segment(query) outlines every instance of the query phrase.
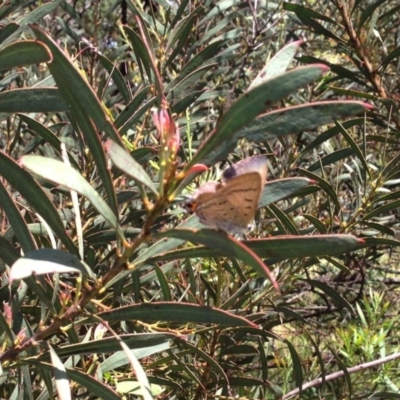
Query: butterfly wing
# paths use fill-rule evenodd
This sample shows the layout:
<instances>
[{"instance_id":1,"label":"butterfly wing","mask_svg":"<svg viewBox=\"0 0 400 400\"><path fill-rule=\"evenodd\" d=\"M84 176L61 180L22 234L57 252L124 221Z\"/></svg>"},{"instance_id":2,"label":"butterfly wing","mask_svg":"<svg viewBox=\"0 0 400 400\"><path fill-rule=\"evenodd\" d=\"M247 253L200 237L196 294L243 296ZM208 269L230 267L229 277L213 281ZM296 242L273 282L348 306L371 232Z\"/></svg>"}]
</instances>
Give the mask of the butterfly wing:
<instances>
[{"instance_id":1,"label":"butterfly wing","mask_svg":"<svg viewBox=\"0 0 400 400\"><path fill-rule=\"evenodd\" d=\"M229 204L230 210L232 211L231 220L232 226L236 227L234 231L242 232L246 230L253 219L255 215L263 186L262 178L259 173L254 172L241 175L231 179L226 185L225 189Z\"/></svg>"},{"instance_id":2,"label":"butterfly wing","mask_svg":"<svg viewBox=\"0 0 400 400\"><path fill-rule=\"evenodd\" d=\"M222 181L225 182L237 176L247 174L252 172L256 172L260 174L262 183L264 184L266 180L267 176L267 158L263 155L256 156L244 159L224 170L222 178Z\"/></svg>"},{"instance_id":3,"label":"butterfly wing","mask_svg":"<svg viewBox=\"0 0 400 400\"><path fill-rule=\"evenodd\" d=\"M254 172L249 174L240 175L216 186L215 191L201 193L195 200L195 209L194 211L202 223L211 227L234 233L239 233L245 231L248 225L254 217L261 192L262 186L260 173Z\"/></svg>"}]
</instances>

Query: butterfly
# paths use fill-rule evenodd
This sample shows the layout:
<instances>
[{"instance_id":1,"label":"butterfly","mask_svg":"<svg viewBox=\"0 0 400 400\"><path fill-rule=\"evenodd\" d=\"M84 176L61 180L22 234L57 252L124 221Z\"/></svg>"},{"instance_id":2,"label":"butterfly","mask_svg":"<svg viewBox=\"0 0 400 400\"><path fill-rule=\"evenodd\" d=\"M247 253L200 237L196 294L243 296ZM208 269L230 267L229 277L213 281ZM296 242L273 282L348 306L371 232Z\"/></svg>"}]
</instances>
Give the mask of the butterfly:
<instances>
[{"instance_id":1,"label":"butterfly","mask_svg":"<svg viewBox=\"0 0 400 400\"><path fill-rule=\"evenodd\" d=\"M245 159L229 167L223 172L221 182L217 182L209 181L199 187L185 203L184 206L190 213L195 213L199 219L201 223L212 228L235 234L239 234L245 232L252 221L255 215L257 208L267 176L267 160L265 156L253 156Z\"/></svg>"}]
</instances>

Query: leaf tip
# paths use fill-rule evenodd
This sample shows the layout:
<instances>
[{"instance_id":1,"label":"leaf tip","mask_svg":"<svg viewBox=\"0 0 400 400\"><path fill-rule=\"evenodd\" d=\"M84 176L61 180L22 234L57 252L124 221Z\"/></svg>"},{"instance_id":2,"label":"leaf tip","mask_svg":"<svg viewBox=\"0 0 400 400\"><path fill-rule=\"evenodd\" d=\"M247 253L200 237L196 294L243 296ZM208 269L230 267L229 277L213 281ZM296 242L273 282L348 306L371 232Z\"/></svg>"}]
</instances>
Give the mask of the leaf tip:
<instances>
[{"instance_id":1,"label":"leaf tip","mask_svg":"<svg viewBox=\"0 0 400 400\"><path fill-rule=\"evenodd\" d=\"M362 104L366 109L371 110L375 109L375 106L371 104L364 102L362 102Z\"/></svg>"}]
</instances>

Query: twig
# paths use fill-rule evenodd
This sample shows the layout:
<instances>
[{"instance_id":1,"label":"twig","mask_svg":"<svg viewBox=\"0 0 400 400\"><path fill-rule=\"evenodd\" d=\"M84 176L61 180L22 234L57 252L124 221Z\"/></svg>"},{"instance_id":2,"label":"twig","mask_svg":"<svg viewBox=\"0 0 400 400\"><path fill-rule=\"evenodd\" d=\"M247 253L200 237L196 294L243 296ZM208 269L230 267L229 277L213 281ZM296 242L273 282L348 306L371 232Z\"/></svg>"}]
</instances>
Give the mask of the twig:
<instances>
[{"instance_id":1,"label":"twig","mask_svg":"<svg viewBox=\"0 0 400 400\"><path fill-rule=\"evenodd\" d=\"M338 378L344 376L344 371L339 371L334 373L333 373L324 377L318 378L310 382L305 384L301 388L298 388L288 393L281 398L281 400L286 400L291 398L299 394L300 392L310 388L318 386L325 382L331 381ZM400 358L400 351L389 356L376 360L358 365L354 367L348 368L347 371L349 374L360 371L383 364Z\"/></svg>"}]
</instances>

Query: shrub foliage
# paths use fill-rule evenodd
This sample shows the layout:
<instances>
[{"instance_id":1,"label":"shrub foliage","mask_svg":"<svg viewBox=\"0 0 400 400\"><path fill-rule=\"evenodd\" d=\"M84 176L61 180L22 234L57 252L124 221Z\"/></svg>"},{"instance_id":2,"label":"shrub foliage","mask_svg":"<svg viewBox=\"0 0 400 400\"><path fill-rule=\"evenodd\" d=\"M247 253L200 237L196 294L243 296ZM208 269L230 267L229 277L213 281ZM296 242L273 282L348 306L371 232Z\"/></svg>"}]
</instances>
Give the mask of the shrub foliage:
<instances>
[{"instance_id":1,"label":"shrub foliage","mask_svg":"<svg viewBox=\"0 0 400 400\"><path fill-rule=\"evenodd\" d=\"M353 396L394 396L398 390L396 373L389 363L397 358L396 292L389 290L396 285L397 210L400 203L398 139L398 59L400 52L394 33L399 7L394 1L314 2L312 9L293 2L180 1L80 1L58 0L50 2L12 1L0 5L0 199L1 211L0 262L2 272L0 329L2 339L0 388L1 398L160 398L177 399L234 398L349 398ZM252 230L240 238L201 226L196 216L188 216L181 204L203 181L218 180L228 164L256 154L267 154L269 173Z\"/></svg>"}]
</instances>

